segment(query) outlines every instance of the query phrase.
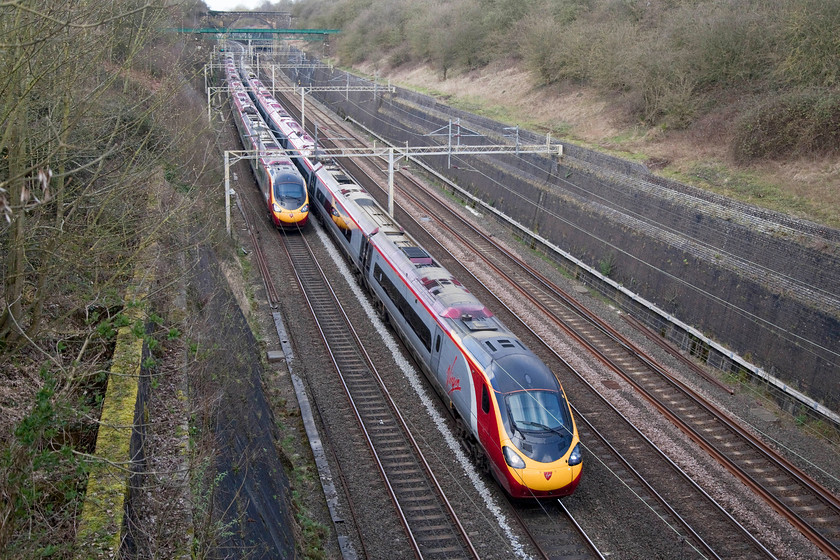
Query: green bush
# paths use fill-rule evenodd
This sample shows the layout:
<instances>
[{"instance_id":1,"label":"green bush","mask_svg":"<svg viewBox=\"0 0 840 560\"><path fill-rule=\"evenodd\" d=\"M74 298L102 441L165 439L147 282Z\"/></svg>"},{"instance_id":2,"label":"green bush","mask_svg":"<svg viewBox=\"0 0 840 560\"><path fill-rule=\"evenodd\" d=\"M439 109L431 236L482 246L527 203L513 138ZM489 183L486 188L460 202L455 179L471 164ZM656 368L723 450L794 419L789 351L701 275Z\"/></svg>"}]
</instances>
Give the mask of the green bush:
<instances>
[{"instance_id":1,"label":"green bush","mask_svg":"<svg viewBox=\"0 0 840 560\"><path fill-rule=\"evenodd\" d=\"M750 84L766 82L770 75L778 33L776 29L778 17L773 11L750 7L749 3L711 4L706 3L687 9L679 10L671 15L669 27L662 31L671 36L672 45L682 53L681 69L695 81L700 88L744 87Z\"/></svg>"},{"instance_id":2,"label":"green bush","mask_svg":"<svg viewBox=\"0 0 840 560\"><path fill-rule=\"evenodd\" d=\"M581 84L591 79L591 70L589 66L593 49L593 40L600 37L596 30L585 22L574 22L560 30L553 19L535 15L520 24L518 36L519 52L528 67L538 78L542 84L551 84L567 81Z\"/></svg>"}]
</instances>

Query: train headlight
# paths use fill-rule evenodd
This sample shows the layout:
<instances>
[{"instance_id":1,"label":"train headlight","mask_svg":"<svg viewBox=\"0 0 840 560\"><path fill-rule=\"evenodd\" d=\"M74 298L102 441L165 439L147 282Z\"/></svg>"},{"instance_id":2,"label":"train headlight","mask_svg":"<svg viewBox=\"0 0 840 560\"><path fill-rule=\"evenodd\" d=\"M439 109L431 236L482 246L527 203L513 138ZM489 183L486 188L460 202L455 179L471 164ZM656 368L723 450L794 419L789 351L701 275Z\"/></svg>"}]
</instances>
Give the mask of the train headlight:
<instances>
[{"instance_id":1,"label":"train headlight","mask_svg":"<svg viewBox=\"0 0 840 560\"><path fill-rule=\"evenodd\" d=\"M514 450L507 446L502 446L503 454L508 465L513 468L520 469L524 468L526 466L523 460Z\"/></svg>"},{"instance_id":2,"label":"train headlight","mask_svg":"<svg viewBox=\"0 0 840 560\"><path fill-rule=\"evenodd\" d=\"M300 212L304 213L308 212L309 208L309 206L310 205L306 204L302 207L301 206Z\"/></svg>"},{"instance_id":3,"label":"train headlight","mask_svg":"<svg viewBox=\"0 0 840 560\"><path fill-rule=\"evenodd\" d=\"M273 203L272 204L272 208L275 213L281 213L283 210L281 206L280 206L275 202Z\"/></svg>"},{"instance_id":4,"label":"train headlight","mask_svg":"<svg viewBox=\"0 0 840 560\"><path fill-rule=\"evenodd\" d=\"M568 466L574 466L580 464L582 460L582 453L580 447L580 443L576 444L569 457L568 462Z\"/></svg>"}]
</instances>

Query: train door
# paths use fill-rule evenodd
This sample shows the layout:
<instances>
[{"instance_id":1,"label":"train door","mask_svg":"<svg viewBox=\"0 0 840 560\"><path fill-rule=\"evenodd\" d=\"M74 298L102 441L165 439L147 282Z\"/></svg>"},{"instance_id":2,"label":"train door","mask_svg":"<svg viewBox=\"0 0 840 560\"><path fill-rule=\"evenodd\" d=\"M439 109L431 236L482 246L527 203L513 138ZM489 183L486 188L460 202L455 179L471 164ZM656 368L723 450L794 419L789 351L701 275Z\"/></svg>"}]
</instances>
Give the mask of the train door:
<instances>
[{"instance_id":1,"label":"train door","mask_svg":"<svg viewBox=\"0 0 840 560\"><path fill-rule=\"evenodd\" d=\"M311 197L313 197L317 189L317 176L315 172L310 172L302 173L306 183Z\"/></svg>"},{"instance_id":2,"label":"train door","mask_svg":"<svg viewBox=\"0 0 840 560\"><path fill-rule=\"evenodd\" d=\"M373 248L369 241L369 237L365 235L362 235L359 256L363 278L368 278L372 257Z\"/></svg>"},{"instance_id":3,"label":"train door","mask_svg":"<svg viewBox=\"0 0 840 560\"><path fill-rule=\"evenodd\" d=\"M439 352L435 355L434 350L439 347L437 335L432 341L433 361L436 365L434 372L436 381L442 389L445 399L448 399L462 417L468 419L474 416L475 406L475 394L473 390L473 383L469 366L464 354L445 334L441 333L440 338Z\"/></svg>"},{"instance_id":4,"label":"train door","mask_svg":"<svg viewBox=\"0 0 840 560\"><path fill-rule=\"evenodd\" d=\"M432 340L431 357L431 369L433 372L437 372L440 359L441 348L443 344L443 334L439 326L435 326L434 332Z\"/></svg>"},{"instance_id":5,"label":"train door","mask_svg":"<svg viewBox=\"0 0 840 560\"><path fill-rule=\"evenodd\" d=\"M256 162L257 187L262 191L263 197L269 208L271 205L270 197L272 186L272 177L267 173L266 169L263 165L259 165L259 159Z\"/></svg>"}]
</instances>

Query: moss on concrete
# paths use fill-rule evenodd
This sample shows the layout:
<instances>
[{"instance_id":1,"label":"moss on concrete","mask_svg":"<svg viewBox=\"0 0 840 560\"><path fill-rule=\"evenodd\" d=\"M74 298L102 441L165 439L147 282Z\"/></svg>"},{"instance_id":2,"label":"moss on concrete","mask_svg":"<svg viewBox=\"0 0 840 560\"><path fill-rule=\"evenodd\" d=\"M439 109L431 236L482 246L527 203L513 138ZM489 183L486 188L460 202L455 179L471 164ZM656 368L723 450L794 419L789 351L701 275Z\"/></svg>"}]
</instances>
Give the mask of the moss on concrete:
<instances>
[{"instance_id":1,"label":"moss on concrete","mask_svg":"<svg viewBox=\"0 0 840 560\"><path fill-rule=\"evenodd\" d=\"M130 324L119 329L102 410L95 452L96 459L91 468L77 538L77 550L75 556L78 560L93 558L113 558L117 556L122 538L123 524L131 465L130 449L144 342L132 326L145 319L145 288L129 288L124 312L129 319Z\"/></svg>"}]
</instances>

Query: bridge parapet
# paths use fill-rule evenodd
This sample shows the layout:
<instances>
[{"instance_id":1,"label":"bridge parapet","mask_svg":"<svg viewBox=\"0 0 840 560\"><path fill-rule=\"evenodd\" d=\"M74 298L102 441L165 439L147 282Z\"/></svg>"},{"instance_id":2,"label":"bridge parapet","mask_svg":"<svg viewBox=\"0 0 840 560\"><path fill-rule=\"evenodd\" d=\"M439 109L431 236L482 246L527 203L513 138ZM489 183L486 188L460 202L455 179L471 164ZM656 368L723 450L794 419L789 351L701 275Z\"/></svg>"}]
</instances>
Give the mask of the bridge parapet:
<instances>
[{"instance_id":1,"label":"bridge parapet","mask_svg":"<svg viewBox=\"0 0 840 560\"><path fill-rule=\"evenodd\" d=\"M220 28L227 28L232 27L234 23L244 19L248 19L255 20L273 29L292 28L292 16L291 12L281 11L228 11L208 10L207 15L207 22L208 26Z\"/></svg>"}]
</instances>

